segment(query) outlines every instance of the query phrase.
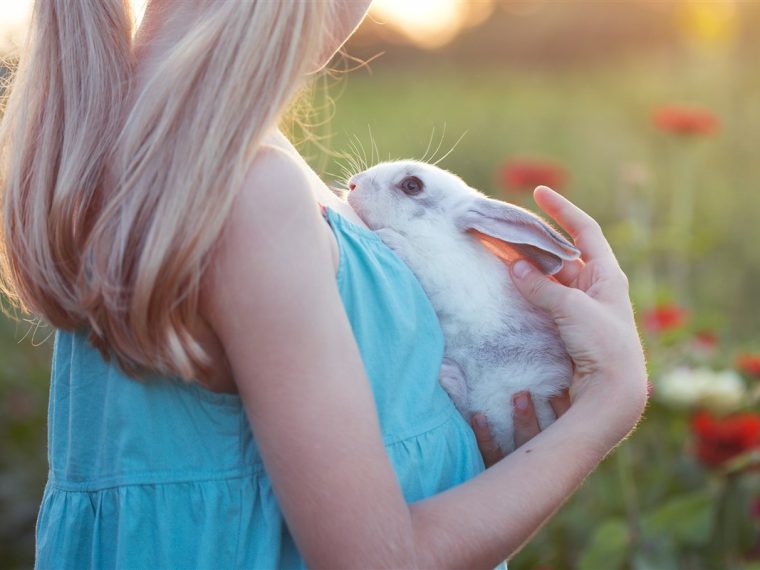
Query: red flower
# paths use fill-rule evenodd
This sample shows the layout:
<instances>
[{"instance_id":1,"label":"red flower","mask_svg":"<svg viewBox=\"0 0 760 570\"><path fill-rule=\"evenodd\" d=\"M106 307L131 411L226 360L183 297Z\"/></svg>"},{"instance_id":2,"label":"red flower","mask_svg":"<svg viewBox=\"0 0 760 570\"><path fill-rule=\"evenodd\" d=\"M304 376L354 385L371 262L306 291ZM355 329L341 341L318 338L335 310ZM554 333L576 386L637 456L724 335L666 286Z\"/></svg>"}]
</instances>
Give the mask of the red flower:
<instances>
[{"instance_id":1,"label":"red flower","mask_svg":"<svg viewBox=\"0 0 760 570\"><path fill-rule=\"evenodd\" d=\"M714 332L707 330L701 330L696 332L691 342L691 346L694 353L703 357L710 357L715 355L717 351L719 343L719 338Z\"/></svg>"},{"instance_id":2,"label":"red flower","mask_svg":"<svg viewBox=\"0 0 760 570\"><path fill-rule=\"evenodd\" d=\"M760 448L760 415L745 413L722 418L718 418L705 411L694 414L691 423L692 430L696 436L696 456L704 464L711 467L719 466L738 455L755 448Z\"/></svg>"},{"instance_id":3,"label":"red flower","mask_svg":"<svg viewBox=\"0 0 760 570\"><path fill-rule=\"evenodd\" d=\"M716 116L707 110L695 107L677 106L665 106L656 110L652 117L652 121L657 128L664 131L680 135L712 135L717 133L719 129L719 122Z\"/></svg>"},{"instance_id":4,"label":"red flower","mask_svg":"<svg viewBox=\"0 0 760 570\"><path fill-rule=\"evenodd\" d=\"M760 353L746 353L748 354L743 354L737 357L736 361L736 365L739 370L746 375L760 379Z\"/></svg>"},{"instance_id":5,"label":"red flower","mask_svg":"<svg viewBox=\"0 0 760 570\"><path fill-rule=\"evenodd\" d=\"M686 323L688 312L683 308L674 304L662 304L643 313L643 324L645 328L651 332L659 333L682 327Z\"/></svg>"},{"instance_id":6,"label":"red flower","mask_svg":"<svg viewBox=\"0 0 760 570\"><path fill-rule=\"evenodd\" d=\"M556 190L560 190L564 185L568 177L565 169L558 164L547 160L531 159L509 159L500 167L498 175L501 186L509 192L520 191L532 191L536 186L543 185L549 186Z\"/></svg>"},{"instance_id":7,"label":"red flower","mask_svg":"<svg viewBox=\"0 0 760 570\"><path fill-rule=\"evenodd\" d=\"M707 349L715 349L718 345L719 340L717 335L713 332L708 330L699 330L695 335L695 342L701 347Z\"/></svg>"}]
</instances>

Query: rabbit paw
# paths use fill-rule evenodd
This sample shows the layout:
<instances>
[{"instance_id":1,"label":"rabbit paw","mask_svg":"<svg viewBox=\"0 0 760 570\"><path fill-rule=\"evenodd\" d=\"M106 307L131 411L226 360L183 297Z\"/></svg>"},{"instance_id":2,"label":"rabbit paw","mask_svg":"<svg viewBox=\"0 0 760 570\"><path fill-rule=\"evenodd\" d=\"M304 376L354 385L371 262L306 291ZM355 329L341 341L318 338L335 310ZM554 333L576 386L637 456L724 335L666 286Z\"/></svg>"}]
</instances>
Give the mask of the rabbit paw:
<instances>
[{"instance_id":1,"label":"rabbit paw","mask_svg":"<svg viewBox=\"0 0 760 570\"><path fill-rule=\"evenodd\" d=\"M468 390L464 373L460 366L454 361L448 358L444 358L442 362L439 381L441 385L451 398L455 406L464 417L469 417L469 403Z\"/></svg>"},{"instance_id":2,"label":"rabbit paw","mask_svg":"<svg viewBox=\"0 0 760 570\"><path fill-rule=\"evenodd\" d=\"M407 240L401 233L389 228L380 228L374 231L386 245L392 250L397 253L404 248L404 244Z\"/></svg>"}]
</instances>

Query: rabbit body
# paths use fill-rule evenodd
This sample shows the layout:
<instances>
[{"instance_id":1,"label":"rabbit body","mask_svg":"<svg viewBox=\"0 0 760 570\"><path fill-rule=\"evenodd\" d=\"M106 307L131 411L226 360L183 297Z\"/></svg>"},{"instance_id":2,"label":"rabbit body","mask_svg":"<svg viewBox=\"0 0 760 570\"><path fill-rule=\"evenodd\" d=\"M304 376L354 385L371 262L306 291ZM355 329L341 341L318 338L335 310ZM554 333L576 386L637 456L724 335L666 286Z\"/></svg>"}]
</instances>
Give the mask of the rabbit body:
<instances>
[{"instance_id":1,"label":"rabbit body","mask_svg":"<svg viewBox=\"0 0 760 570\"><path fill-rule=\"evenodd\" d=\"M426 236L416 232L412 241L382 230L377 233L414 272L436 311L444 334L446 346L441 382L462 415L469 420L476 411L486 416L494 438L504 453L510 453L514 448L512 395L525 389L531 393L539 425L544 430L556 417L547 399L568 388L572 372L572 365L553 321L546 313L530 305L516 289L503 262L484 248L475 237L456 231L453 227L443 235L437 227Z\"/></svg>"},{"instance_id":2,"label":"rabbit body","mask_svg":"<svg viewBox=\"0 0 760 570\"><path fill-rule=\"evenodd\" d=\"M513 284L504 261L490 252L470 231L463 231L462 219L473 216L468 200L489 200L465 185L458 177L426 164L406 161L379 165L354 178L354 191L349 193L348 200L357 213L408 266L419 280L438 316L445 339L445 354L440 380L459 411L468 421L476 411L485 414L495 440L505 454L514 450L514 436L512 396L519 391L530 391L540 428L544 429L556 419L548 399L569 387L573 366L551 317L525 300ZM407 181L411 175L429 191L410 195L397 192L399 168ZM377 198L383 190L397 193L391 199L372 199L372 190ZM519 214L535 217L520 210ZM409 198L418 198L407 205Z\"/></svg>"}]
</instances>

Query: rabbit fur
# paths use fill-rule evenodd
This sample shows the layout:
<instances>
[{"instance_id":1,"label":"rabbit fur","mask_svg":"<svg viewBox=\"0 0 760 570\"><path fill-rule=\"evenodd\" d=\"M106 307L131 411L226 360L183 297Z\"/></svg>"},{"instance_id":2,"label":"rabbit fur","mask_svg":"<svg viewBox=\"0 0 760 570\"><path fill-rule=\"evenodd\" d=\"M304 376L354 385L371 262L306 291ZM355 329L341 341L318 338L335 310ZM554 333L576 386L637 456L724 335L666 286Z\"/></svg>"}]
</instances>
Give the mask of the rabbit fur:
<instances>
[{"instance_id":1,"label":"rabbit fur","mask_svg":"<svg viewBox=\"0 0 760 570\"><path fill-rule=\"evenodd\" d=\"M476 411L484 414L496 442L505 454L515 450L512 397L516 392L530 391L540 428L544 429L556 419L548 399L567 388L572 377L573 366L551 317L526 301L516 289L503 261L525 257L547 274L557 273L564 260L576 259L580 253L575 247L535 215L516 206L491 199L469 186L458 176L430 164L410 160L380 163L352 177L349 182L348 202L365 223L406 263L419 280L438 316L445 339L445 355L439 380L461 414L469 421Z\"/></svg>"}]
</instances>

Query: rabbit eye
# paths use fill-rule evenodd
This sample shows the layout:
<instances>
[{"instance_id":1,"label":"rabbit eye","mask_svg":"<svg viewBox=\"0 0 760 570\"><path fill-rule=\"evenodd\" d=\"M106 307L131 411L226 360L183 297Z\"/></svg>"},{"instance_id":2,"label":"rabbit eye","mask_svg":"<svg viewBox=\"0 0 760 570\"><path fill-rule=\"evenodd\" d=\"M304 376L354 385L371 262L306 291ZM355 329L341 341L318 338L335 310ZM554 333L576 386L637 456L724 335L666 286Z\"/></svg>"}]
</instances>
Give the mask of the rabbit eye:
<instances>
[{"instance_id":1,"label":"rabbit eye","mask_svg":"<svg viewBox=\"0 0 760 570\"><path fill-rule=\"evenodd\" d=\"M410 195L414 195L418 194L422 192L424 187L423 183L418 177L410 176L405 178L399 183L399 187L405 194Z\"/></svg>"}]
</instances>

